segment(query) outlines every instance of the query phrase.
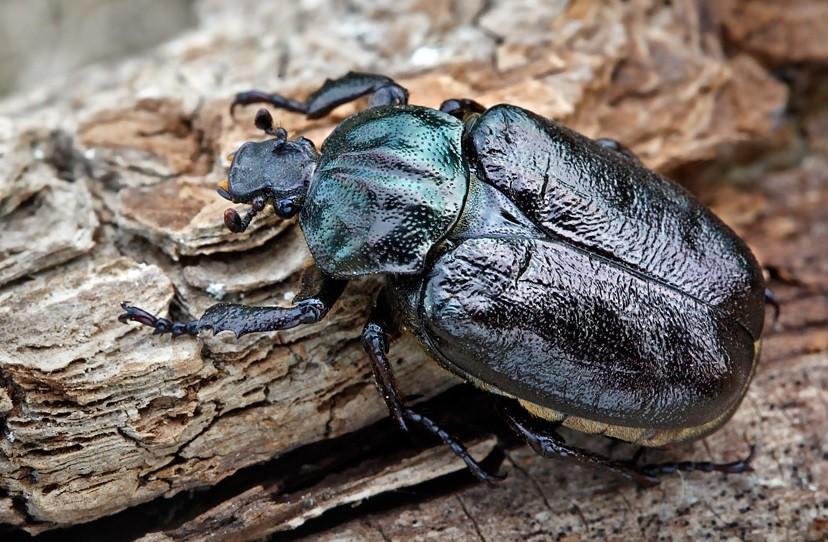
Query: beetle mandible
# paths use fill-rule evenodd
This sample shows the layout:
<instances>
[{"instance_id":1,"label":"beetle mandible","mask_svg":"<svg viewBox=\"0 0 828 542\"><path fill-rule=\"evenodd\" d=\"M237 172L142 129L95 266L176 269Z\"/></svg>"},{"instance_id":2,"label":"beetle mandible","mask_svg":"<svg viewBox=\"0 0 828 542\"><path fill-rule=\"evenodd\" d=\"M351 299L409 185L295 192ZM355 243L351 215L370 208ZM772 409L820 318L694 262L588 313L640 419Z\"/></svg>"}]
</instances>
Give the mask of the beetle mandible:
<instances>
[{"instance_id":1,"label":"beetle mandible","mask_svg":"<svg viewBox=\"0 0 828 542\"><path fill-rule=\"evenodd\" d=\"M647 465L615 461L565 443L555 430L560 426L652 447L699 438L719 428L732 416L746 392L757 363L764 318L765 285L761 268L744 241L679 185L645 168L629 150L611 139L593 140L513 104L486 108L471 99L447 99L438 110L408 104L408 90L386 76L353 72L325 83L303 102L255 90L238 94L231 108L260 102L318 119L342 104L369 94L370 107L343 120L324 142L321 152L305 137L289 139L264 108L258 112L255 124L273 138L243 144L234 155L228 176L217 191L228 200L252 205L244 217L229 208L224 217L227 228L240 233L268 203L283 219L297 215L315 264L305 272L302 290L290 307L257 307L218 303L193 322L173 322L124 303L120 321L137 321L163 333L196 335L204 329L242 334L285 329L323 319L352 277L379 273L385 280L361 336L377 385L393 419L404 430L416 423L448 444L480 480L493 479L439 424L408 407L400 397L387 355L390 332L409 331L441 366L498 398L509 425L540 454L602 465L642 485L656 484L660 474L683 470L742 472L750 469L750 457L731 463L689 462Z\"/></svg>"}]
</instances>

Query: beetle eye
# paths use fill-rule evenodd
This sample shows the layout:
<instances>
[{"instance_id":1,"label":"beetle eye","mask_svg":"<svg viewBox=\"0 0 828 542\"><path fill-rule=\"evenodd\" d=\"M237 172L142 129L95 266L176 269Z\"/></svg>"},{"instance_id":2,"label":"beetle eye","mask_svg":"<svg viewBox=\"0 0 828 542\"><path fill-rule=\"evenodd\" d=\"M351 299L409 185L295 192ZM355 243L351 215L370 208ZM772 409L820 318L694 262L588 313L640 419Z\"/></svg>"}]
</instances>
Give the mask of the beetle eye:
<instances>
[{"instance_id":1,"label":"beetle eye","mask_svg":"<svg viewBox=\"0 0 828 542\"><path fill-rule=\"evenodd\" d=\"M274 204L274 209L277 215L283 218L289 218L295 215L298 210L295 199L293 198L285 198L278 201Z\"/></svg>"}]
</instances>

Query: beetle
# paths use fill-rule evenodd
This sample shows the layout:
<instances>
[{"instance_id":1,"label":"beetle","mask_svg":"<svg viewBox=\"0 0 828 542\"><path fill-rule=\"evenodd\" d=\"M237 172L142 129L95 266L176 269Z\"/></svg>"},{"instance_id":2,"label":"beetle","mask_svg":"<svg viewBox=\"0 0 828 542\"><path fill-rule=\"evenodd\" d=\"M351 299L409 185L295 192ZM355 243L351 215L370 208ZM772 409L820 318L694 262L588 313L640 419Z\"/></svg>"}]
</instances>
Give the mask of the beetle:
<instances>
[{"instance_id":1,"label":"beetle","mask_svg":"<svg viewBox=\"0 0 828 542\"><path fill-rule=\"evenodd\" d=\"M388 357L390 334L410 332L439 365L496 397L509 425L540 454L604 466L644 486L658 483L660 475L684 469L738 473L749 470L754 448L746 458L732 463L688 462L641 465L634 459L623 463L568 444L555 431L561 426L650 448L700 438L718 429L733 415L744 396L757 365L764 320L765 285L762 270L746 243L681 186L646 168L631 151L612 139L591 139L515 105L501 104L487 109L472 99L448 99L437 109L408 104L408 90L386 76L353 72L325 83L303 102L260 91L238 93L230 109L260 102L318 119L346 102L369 95L369 107L342 120L319 150L305 137L288 138L266 109L259 109L254 123L272 138L243 144L234 154L227 179L220 184L219 195L233 202L251 205L244 217L229 208L223 218L229 230L241 233L267 204L282 218L297 216L314 261L302 277L302 288L290 307L255 307L223 303L214 304L197 320L176 323L125 303L119 320L140 322L162 333L198 335L204 329L242 334L285 329L322 320L350 280L363 274L385 277L361 336L377 386L394 421L403 430L418 424L450 446L480 480L494 480L440 425L407 406L399 393Z\"/></svg>"}]
</instances>

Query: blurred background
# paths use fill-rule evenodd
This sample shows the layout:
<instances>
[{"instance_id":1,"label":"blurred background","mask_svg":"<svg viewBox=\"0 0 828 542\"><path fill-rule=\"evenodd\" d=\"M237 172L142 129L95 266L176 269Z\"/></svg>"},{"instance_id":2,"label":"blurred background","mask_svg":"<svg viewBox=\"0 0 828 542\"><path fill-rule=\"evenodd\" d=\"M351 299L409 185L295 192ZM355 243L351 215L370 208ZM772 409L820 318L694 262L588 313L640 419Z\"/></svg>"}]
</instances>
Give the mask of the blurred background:
<instances>
[{"instance_id":1,"label":"blurred background","mask_svg":"<svg viewBox=\"0 0 828 542\"><path fill-rule=\"evenodd\" d=\"M34 86L50 77L62 75L93 62L114 60L123 55L134 54L171 38L183 29L195 25L194 0L4 0L0 5L0 95Z\"/></svg>"}]
</instances>

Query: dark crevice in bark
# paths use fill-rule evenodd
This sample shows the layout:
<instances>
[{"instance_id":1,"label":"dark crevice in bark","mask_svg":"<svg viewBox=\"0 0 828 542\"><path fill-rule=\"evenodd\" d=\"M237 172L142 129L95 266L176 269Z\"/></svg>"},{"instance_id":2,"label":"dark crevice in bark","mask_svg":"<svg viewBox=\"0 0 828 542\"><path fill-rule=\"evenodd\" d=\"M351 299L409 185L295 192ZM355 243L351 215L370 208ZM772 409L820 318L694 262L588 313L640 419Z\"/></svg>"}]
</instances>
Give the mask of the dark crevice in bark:
<instances>
[{"instance_id":1,"label":"dark crevice in bark","mask_svg":"<svg viewBox=\"0 0 828 542\"><path fill-rule=\"evenodd\" d=\"M174 529L228 499L254 486L263 485L276 495L294 493L319 482L328 474L339 472L370 460L381 460L395 453L425 449L436 443L418 434L410 438L400 435L399 430L387 419L376 424L341 437L325 440L301 447L265 463L244 468L213 486L184 491L168 499L160 498L113 515L78 526L46 532L34 539L48 541L81 540L91 542L136 538L150 532ZM423 412L432 412L460 435L470 437L505 428L491 422L494 413L489 409L486 395L467 386L458 386L419 406ZM444 477L445 481L429 482L402 492L406 503L429 496L446 494L457 488L475 483L474 478L464 470ZM347 506L327 513L320 518L310 521L298 533L317 531L354 517L354 508ZM3 541L30 540L29 535L13 528ZM367 500L369 510L377 508L375 502L394 503L396 497L383 496ZM494 471L501 458L495 457L485 464ZM184 460L176 454L177 461Z\"/></svg>"}]
</instances>

